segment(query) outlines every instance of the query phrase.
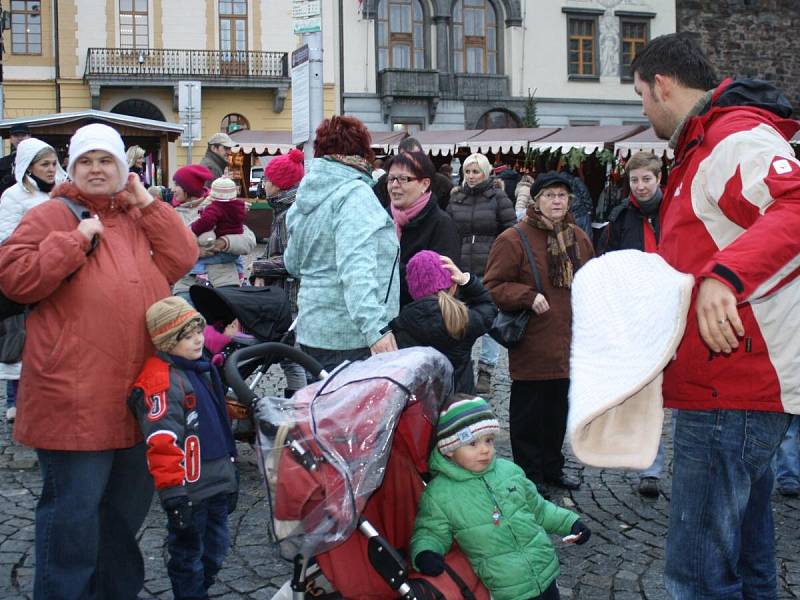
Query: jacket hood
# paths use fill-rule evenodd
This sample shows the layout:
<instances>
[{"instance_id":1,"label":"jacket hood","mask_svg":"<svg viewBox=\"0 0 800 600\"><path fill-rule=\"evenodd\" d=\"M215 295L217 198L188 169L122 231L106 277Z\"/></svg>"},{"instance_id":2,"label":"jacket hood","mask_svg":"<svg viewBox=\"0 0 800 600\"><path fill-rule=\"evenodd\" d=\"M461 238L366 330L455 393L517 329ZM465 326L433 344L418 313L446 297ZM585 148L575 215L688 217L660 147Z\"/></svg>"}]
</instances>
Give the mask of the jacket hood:
<instances>
[{"instance_id":1,"label":"jacket hood","mask_svg":"<svg viewBox=\"0 0 800 600\"><path fill-rule=\"evenodd\" d=\"M46 148L52 150L55 154L55 150L48 144L43 141L36 138L29 138L19 143L16 149L16 153L14 175L17 182L22 182L24 177L36 155L42 150ZM57 161L55 184L59 184L67 179L66 173Z\"/></svg>"},{"instance_id":2,"label":"jacket hood","mask_svg":"<svg viewBox=\"0 0 800 600\"><path fill-rule=\"evenodd\" d=\"M497 460L496 455L488 466L484 471L477 473L467 470L444 456L436 447L429 456L429 469L432 475L442 474L451 480L460 481L465 481L478 478L491 472L495 469Z\"/></svg>"},{"instance_id":3,"label":"jacket hood","mask_svg":"<svg viewBox=\"0 0 800 600\"><path fill-rule=\"evenodd\" d=\"M311 160L311 165L297 189L296 199L294 204L298 210L304 214L309 214L331 197L339 193L342 186L360 181L371 187L376 183L371 177L341 163L325 158L316 158Z\"/></svg>"},{"instance_id":4,"label":"jacket hood","mask_svg":"<svg viewBox=\"0 0 800 600\"><path fill-rule=\"evenodd\" d=\"M477 195L482 194L493 188L501 190L505 190L505 184L502 179L495 176L491 176L472 188L465 183L461 185L454 186L451 190L451 196L462 192L466 195Z\"/></svg>"},{"instance_id":5,"label":"jacket hood","mask_svg":"<svg viewBox=\"0 0 800 600\"><path fill-rule=\"evenodd\" d=\"M793 111L791 104L784 94L768 82L755 79L727 79L717 88L712 99L712 104L716 107L753 107L766 110L782 118L789 118Z\"/></svg>"}]
</instances>

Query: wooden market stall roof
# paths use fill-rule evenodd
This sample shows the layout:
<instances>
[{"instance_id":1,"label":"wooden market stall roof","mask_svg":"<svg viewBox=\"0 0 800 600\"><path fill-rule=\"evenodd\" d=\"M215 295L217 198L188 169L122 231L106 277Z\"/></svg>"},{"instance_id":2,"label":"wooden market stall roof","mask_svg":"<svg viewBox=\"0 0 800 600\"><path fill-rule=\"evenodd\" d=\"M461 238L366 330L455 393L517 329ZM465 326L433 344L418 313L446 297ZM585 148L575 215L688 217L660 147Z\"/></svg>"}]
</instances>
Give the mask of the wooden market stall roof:
<instances>
[{"instance_id":1,"label":"wooden market stall roof","mask_svg":"<svg viewBox=\"0 0 800 600\"><path fill-rule=\"evenodd\" d=\"M242 151L248 154L254 152L259 155L268 154L284 154L296 146L292 142L292 135L290 131L282 130L265 131L261 130L240 130L230 135L236 144L235 151ZM392 148L396 148L400 141L408 136L405 131L396 132L370 131L372 140L371 147L384 153L389 153Z\"/></svg>"},{"instance_id":2,"label":"wooden market stall roof","mask_svg":"<svg viewBox=\"0 0 800 600\"><path fill-rule=\"evenodd\" d=\"M19 124L26 124L31 131L33 136L42 135L71 135L81 126L92 123L103 123L112 127L123 136L166 137L169 142L173 141L183 133L184 126L178 124L96 110L83 110L83 111L38 115L8 119L0 121L0 135L7 137L12 126Z\"/></svg>"},{"instance_id":3,"label":"wooden market stall roof","mask_svg":"<svg viewBox=\"0 0 800 600\"><path fill-rule=\"evenodd\" d=\"M615 142L614 147L615 153L624 156L640 151L648 151L652 152L657 156L661 156L666 152L668 159L673 159L673 151L668 145L668 141L657 137L652 127L643 131L628 138Z\"/></svg>"},{"instance_id":4,"label":"wooden market stall roof","mask_svg":"<svg viewBox=\"0 0 800 600\"><path fill-rule=\"evenodd\" d=\"M559 131L558 127L542 127L538 128L509 128L487 129L458 145L463 146L468 146L471 152L515 154L526 150L529 143L541 140Z\"/></svg>"},{"instance_id":5,"label":"wooden market stall roof","mask_svg":"<svg viewBox=\"0 0 800 600\"><path fill-rule=\"evenodd\" d=\"M609 126L574 126L564 128L540 141L530 143L530 149L543 151L547 150L552 151L568 152L574 148L579 148L588 154L601 150L608 145L636 134L645 128L641 125L613 125Z\"/></svg>"}]
</instances>

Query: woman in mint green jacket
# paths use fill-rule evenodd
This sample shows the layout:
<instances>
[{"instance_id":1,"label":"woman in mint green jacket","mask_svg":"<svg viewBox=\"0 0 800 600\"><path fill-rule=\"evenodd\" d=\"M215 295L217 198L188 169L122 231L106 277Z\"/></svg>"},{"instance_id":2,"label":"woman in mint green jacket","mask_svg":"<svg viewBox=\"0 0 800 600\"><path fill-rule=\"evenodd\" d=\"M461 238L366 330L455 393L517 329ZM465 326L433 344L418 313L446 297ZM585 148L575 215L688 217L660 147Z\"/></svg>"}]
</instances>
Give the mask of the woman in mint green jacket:
<instances>
[{"instance_id":1,"label":"woman in mint green jacket","mask_svg":"<svg viewBox=\"0 0 800 600\"><path fill-rule=\"evenodd\" d=\"M566 536L563 541L581 544L589 540L591 533L575 513L549 502L538 493L535 486L513 462L495 457L494 438L500 427L486 401L481 398L459 394L440 416L437 428L437 446L430 455L429 468L434 477L423 492L411 542L410 553L418 570L427 575L439 575L444 567L444 557L455 540L495 600L555 600L559 598L555 581L559 573L559 561L548 534Z\"/></svg>"},{"instance_id":2,"label":"woman in mint green jacket","mask_svg":"<svg viewBox=\"0 0 800 600\"><path fill-rule=\"evenodd\" d=\"M335 116L324 121L317 130L314 145L315 156L298 189L295 202L287 214L288 245L284 257L286 269L299 280L297 337L302 348L329 370L345 360L359 360L376 353L397 350L396 343L387 323L399 313L399 242L393 223L372 192L371 162L374 158L369 133L357 118Z\"/></svg>"}]
</instances>

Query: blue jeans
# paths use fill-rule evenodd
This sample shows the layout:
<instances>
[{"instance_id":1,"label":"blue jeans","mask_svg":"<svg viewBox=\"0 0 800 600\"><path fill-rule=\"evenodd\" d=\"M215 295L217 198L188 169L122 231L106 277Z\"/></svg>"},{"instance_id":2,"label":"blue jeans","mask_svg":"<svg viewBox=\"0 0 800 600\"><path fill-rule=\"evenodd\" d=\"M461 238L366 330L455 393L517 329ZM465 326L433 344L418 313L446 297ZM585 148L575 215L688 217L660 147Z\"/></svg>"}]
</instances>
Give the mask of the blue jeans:
<instances>
[{"instance_id":1,"label":"blue jeans","mask_svg":"<svg viewBox=\"0 0 800 600\"><path fill-rule=\"evenodd\" d=\"M657 454L651 466L640 472L640 478L650 477L660 479L663 471L665 459L664 454L664 448L663 439L659 442Z\"/></svg>"},{"instance_id":2,"label":"blue jeans","mask_svg":"<svg viewBox=\"0 0 800 600\"><path fill-rule=\"evenodd\" d=\"M198 259L190 273L194 275L207 273L207 265L214 264L222 264L235 262L237 266L237 270L240 274L244 272L244 264L243 257L241 256L225 252L218 252L216 254Z\"/></svg>"},{"instance_id":3,"label":"blue jeans","mask_svg":"<svg viewBox=\"0 0 800 600\"><path fill-rule=\"evenodd\" d=\"M16 404L19 382L18 380L7 380L6 387L6 391L7 407L14 407Z\"/></svg>"},{"instance_id":4,"label":"blue jeans","mask_svg":"<svg viewBox=\"0 0 800 600\"><path fill-rule=\"evenodd\" d=\"M694 411L681 409L677 414L674 448L673 476L669 526L666 549L665 580L667 591L674 600L703 600L736 598L773 600L777 597L774 544L774 531L771 504L773 477L770 463L789 425L790 414L729 410Z\"/></svg>"},{"instance_id":5,"label":"blue jeans","mask_svg":"<svg viewBox=\"0 0 800 600\"><path fill-rule=\"evenodd\" d=\"M791 423L777 452L776 452L774 464L776 481L779 488L794 489L800 489L800 416L796 415L792 417Z\"/></svg>"},{"instance_id":6,"label":"blue jeans","mask_svg":"<svg viewBox=\"0 0 800 600\"><path fill-rule=\"evenodd\" d=\"M170 557L167 566L175 600L203 599L208 597L207 592L221 568L230 544L228 525L228 494L220 494L193 504L193 518L194 528L188 532L179 532L167 525L168 534L167 543Z\"/></svg>"},{"instance_id":7,"label":"blue jeans","mask_svg":"<svg viewBox=\"0 0 800 600\"><path fill-rule=\"evenodd\" d=\"M136 599L144 583L144 562L135 536L147 515L153 495L152 479L147 469L145 455L145 443L129 449L90 452L86 451L58 451L37 449L43 483L42 492L35 511L35 542L36 564L34 583L34 600L131 600Z\"/></svg>"}]
</instances>

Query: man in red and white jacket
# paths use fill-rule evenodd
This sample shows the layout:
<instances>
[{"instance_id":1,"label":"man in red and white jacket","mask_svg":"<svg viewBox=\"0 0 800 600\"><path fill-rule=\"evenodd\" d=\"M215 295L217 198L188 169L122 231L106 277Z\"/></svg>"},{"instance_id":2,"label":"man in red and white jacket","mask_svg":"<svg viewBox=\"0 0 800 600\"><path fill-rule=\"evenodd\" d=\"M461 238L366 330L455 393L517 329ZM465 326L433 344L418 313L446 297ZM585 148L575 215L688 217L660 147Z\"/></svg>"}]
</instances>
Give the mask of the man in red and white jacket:
<instances>
[{"instance_id":1,"label":"man in red and white jacket","mask_svg":"<svg viewBox=\"0 0 800 600\"><path fill-rule=\"evenodd\" d=\"M800 413L800 221L800 166L788 142L800 127L788 118L793 110L783 95L767 83L754 80L719 81L707 57L691 36L675 33L654 39L636 55L633 65L635 90L642 98L644 111L658 136L669 140L676 153L661 207L660 254L677 270L695 275L697 281L690 318L675 359L664 372L664 405L677 410L670 519L665 570L667 590L673 598L776 598L774 534L770 502L773 479L770 461L790 423L790 413Z\"/></svg>"}]
</instances>

